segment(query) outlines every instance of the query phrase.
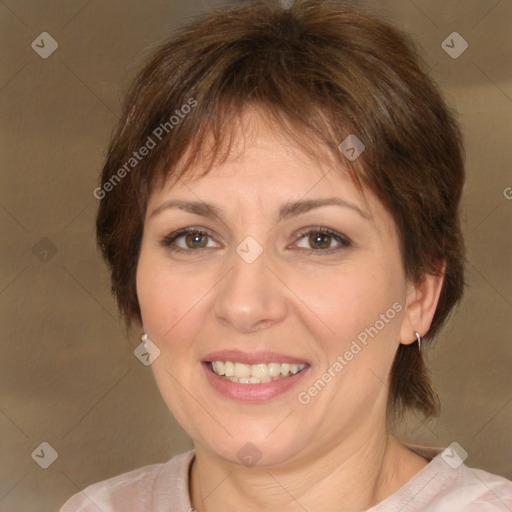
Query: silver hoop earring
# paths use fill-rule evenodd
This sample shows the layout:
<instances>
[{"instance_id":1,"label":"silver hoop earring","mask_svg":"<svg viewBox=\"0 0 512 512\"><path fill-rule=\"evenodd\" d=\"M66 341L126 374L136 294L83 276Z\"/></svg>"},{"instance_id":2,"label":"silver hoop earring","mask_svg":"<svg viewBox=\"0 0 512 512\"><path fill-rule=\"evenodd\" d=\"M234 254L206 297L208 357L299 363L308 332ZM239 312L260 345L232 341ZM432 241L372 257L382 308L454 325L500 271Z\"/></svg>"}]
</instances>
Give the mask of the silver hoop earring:
<instances>
[{"instance_id":1,"label":"silver hoop earring","mask_svg":"<svg viewBox=\"0 0 512 512\"><path fill-rule=\"evenodd\" d=\"M416 332L413 334L415 334L418 344L418 348L421 353L421 337L419 333L420 332Z\"/></svg>"},{"instance_id":2,"label":"silver hoop earring","mask_svg":"<svg viewBox=\"0 0 512 512\"><path fill-rule=\"evenodd\" d=\"M147 342L148 340L147 334L145 333L143 333L141 337L141 339L143 343L144 349L147 350L148 346Z\"/></svg>"}]
</instances>

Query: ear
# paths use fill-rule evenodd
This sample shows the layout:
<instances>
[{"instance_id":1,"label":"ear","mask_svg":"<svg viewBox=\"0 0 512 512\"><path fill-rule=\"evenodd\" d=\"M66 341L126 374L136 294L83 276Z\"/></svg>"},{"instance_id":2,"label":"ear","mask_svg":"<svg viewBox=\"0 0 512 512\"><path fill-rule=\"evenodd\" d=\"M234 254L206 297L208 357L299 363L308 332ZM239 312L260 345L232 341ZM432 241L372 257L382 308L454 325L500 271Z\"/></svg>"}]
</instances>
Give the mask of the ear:
<instances>
[{"instance_id":1,"label":"ear","mask_svg":"<svg viewBox=\"0 0 512 512\"><path fill-rule=\"evenodd\" d=\"M400 336L400 343L405 345L410 344L416 341L415 332L417 332L423 337L428 331L435 313L444 280L444 276L446 263L442 262L438 267L437 275L427 274L420 283L416 284L409 282L406 300L405 313L402 322Z\"/></svg>"}]
</instances>

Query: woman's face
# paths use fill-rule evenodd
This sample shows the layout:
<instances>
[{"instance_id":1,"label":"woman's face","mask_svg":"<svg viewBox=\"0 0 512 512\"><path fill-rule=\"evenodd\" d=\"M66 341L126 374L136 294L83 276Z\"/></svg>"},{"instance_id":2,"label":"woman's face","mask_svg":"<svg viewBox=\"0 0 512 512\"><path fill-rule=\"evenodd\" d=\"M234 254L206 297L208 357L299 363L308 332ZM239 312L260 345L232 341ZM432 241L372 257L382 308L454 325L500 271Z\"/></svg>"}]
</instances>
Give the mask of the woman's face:
<instances>
[{"instance_id":1,"label":"woman's face","mask_svg":"<svg viewBox=\"0 0 512 512\"><path fill-rule=\"evenodd\" d=\"M401 262L398 240L392 219L372 193L362 197L346 172L312 160L291 143L275 134L255 113L244 116L253 136L236 140L237 155L212 169L208 175L155 190L148 205L137 275L137 289L145 331L162 353L151 365L161 393L175 417L198 445L233 463L288 464L330 450L344 441L366 435L385 421L388 375L400 338L408 288Z\"/></svg>"}]
</instances>

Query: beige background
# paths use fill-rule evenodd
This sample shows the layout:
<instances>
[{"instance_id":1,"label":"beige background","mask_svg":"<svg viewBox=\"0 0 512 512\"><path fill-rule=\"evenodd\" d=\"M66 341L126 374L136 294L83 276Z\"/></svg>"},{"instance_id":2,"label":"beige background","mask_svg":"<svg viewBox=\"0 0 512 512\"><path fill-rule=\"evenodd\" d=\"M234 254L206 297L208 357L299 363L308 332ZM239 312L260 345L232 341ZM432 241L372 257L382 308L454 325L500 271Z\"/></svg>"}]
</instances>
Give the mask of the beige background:
<instances>
[{"instance_id":1,"label":"beige background","mask_svg":"<svg viewBox=\"0 0 512 512\"><path fill-rule=\"evenodd\" d=\"M93 226L97 200L92 196L109 135L119 114L119 96L146 49L209 5L201 0L154 0L143 2L114 0L64 1L7 0L0 2L2 44L0 90L2 162L0 212L2 247L0 298L2 320L0 385L0 511L55 511L71 495L90 483L151 463L163 461L192 447L188 438L172 418L158 392L149 369L134 357L133 350L140 340L127 338L120 329L105 268L95 249ZM512 315L512 203L503 192L512 185L512 64L512 2L505 0L390 0L370 2L416 38L452 106L458 110L466 138L469 176L464 201L464 225L469 253L468 288L463 304L429 352L435 382L443 398L443 413L437 421L423 422L413 416L404 430L404 439L441 446L457 441L469 454L466 463L512 478L512 371L511 319ZM455 30L470 44L467 51L454 60L441 48L441 42ZM43 60L30 46L42 31L48 31L59 45L54 54ZM40 468L30 455L44 441L58 451L58 459L47 469Z\"/></svg>"}]
</instances>

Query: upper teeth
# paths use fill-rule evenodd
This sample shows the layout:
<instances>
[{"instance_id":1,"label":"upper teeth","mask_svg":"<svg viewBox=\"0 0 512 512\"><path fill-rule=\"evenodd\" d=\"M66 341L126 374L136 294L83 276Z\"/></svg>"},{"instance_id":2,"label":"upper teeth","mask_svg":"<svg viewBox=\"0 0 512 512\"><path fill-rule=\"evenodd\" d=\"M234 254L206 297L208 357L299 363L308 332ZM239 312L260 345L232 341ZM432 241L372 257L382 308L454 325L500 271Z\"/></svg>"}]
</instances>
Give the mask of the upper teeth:
<instances>
[{"instance_id":1,"label":"upper teeth","mask_svg":"<svg viewBox=\"0 0 512 512\"><path fill-rule=\"evenodd\" d=\"M236 382L243 383L262 383L296 374L307 366L305 363L300 364L278 363L279 362L251 364L251 365L237 362L225 361L212 361L212 370L218 375L224 376Z\"/></svg>"}]
</instances>

